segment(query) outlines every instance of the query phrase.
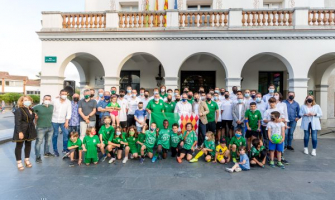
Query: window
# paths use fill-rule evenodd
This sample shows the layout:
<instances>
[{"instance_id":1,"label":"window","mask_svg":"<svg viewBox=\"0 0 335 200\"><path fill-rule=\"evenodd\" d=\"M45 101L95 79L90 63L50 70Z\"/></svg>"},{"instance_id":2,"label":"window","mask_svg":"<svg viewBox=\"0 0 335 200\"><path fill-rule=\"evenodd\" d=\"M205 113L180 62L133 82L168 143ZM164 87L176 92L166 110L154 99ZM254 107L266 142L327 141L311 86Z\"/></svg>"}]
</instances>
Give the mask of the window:
<instances>
[{"instance_id":1,"label":"window","mask_svg":"<svg viewBox=\"0 0 335 200\"><path fill-rule=\"evenodd\" d=\"M187 85L189 88L189 90L194 92L199 90L199 87L204 87L205 91L209 91L209 89L214 89L216 84L216 78L215 80L216 74L216 72L214 71L181 71L181 81L180 86L181 92Z\"/></svg>"},{"instance_id":2,"label":"window","mask_svg":"<svg viewBox=\"0 0 335 200\"><path fill-rule=\"evenodd\" d=\"M283 6L283 2L281 1L267 1L265 0L263 4L263 8L271 8L269 9L278 8L282 8Z\"/></svg>"},{"instance_id":3,"label":"window","mask_svg":"<svg viewBox=\"0 0 335 200\"><path fill-rule=\"evenodd\" d=\"M188 5L188 10L210 10L211 9L211 5Z\"/></svg>"},{"instance_id":4,"label":"window","mask_svg":"<svg viewBox=\"0 0 335 200\"><path fill-rule=\"evenodd\" d=\"M283 72L259 72L259 82L258 91L262 93L263 95L268 93L268 87L270 84L274 84L275 86L275 91L279 91L282 95L284 95L283 90Z\"/></svg>"},{"instance_id":5,"label":"window","mask_svg":"<svg viewBox=\"0 0 335 200\"><path fill-rule=\"evenodd\" d=\"M8 86L9 86L9 81L5 81L5 85Z\"/></svg>"},{"instance_id":6,"label":"window","mask_svg":"<svg viewBox=\"0 0 335 200\"><path fill-rule=\"evenodd\" d=\"M140 86L140 71L128 71L123 70L121 73L120 78L121 76L120 83L120 89L122 89L126 90L127 86L131 86L132 88L137 90L137 92L139 92Z\"/></svg>"},{"instance_id":7,"label":"window","mask_svg":"<svg viewBox=\"0 0 335 200\"><path fill-rule=\"evenodd\" d=\"M120 2L120 10L123 11L138 11L138 2Z\"/></svg>"}]
</instances>

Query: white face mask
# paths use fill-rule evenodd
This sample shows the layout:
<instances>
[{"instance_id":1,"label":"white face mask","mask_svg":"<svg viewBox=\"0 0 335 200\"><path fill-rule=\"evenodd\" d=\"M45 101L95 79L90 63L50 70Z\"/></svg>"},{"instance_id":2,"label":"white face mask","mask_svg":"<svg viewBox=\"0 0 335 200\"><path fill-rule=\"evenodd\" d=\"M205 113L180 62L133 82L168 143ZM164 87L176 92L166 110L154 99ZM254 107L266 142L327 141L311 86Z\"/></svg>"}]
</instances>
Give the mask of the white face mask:
<instances>
[{"instance_id":1,"label":"white face mask","mask_svg":"<svg viewBox=\"0 0 335 200\"><path fill-rule=\"evenodd\" d=\"M208 140L210 138L207 136L205 136L205 140Z\"/></svg>"},{"instance_id":2,"label":"white face mask","mask_svg":"<svg viewBox=\"0 0 335 200\"><path fill-rule=\"evenodd\" d=\"M67 99L67 95L61 95L61 97L63 100Z\"/></svg>"},{"instance_id":3,"label":"white face mask","mask_svg":"<svg viewBox=\"0 0 335 200\"><path fill-rule=\"evenodd\" d=\"M45 99L44 104L47 105L51 104L51 101L50 100L46 100Z\"/></svg>"}]
</instances>

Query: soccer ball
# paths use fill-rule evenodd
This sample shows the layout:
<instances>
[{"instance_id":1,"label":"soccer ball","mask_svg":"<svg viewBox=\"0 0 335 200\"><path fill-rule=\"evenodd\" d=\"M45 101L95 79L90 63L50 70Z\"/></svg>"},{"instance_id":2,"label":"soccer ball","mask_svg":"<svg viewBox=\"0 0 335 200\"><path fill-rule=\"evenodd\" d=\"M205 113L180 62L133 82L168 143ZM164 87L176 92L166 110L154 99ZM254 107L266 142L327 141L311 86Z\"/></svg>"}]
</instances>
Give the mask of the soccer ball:
<instances>
[{"instance_id":1,"label":"soccer ball","mask_svg":"<svg viewBox=\"0 0 335 200\"><path fill-rule=\"evenodd\" d=\"M281 142L282 138L282 136L277 134L275 134L271 136L271 140L272 140L274 144L279 144Z\"/></svg>"}]
</instances>

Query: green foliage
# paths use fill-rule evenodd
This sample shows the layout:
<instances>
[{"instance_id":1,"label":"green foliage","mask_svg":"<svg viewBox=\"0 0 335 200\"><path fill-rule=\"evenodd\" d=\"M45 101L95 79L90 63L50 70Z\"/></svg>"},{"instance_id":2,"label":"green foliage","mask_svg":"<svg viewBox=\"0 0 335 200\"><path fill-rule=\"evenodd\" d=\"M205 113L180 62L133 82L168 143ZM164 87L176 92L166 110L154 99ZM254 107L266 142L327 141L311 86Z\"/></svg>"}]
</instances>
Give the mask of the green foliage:
<instances>
[{"instance_id":1,"label":"green foliage","mask_svg":"<svg viewBox=\"0 0 335 200\"><path fill-rule=\"evenodd\" d=\"M40 102L40 95L29 95L33 100L33 104L39 104Z\"/></svg>"},{"instance_id":2,"label":"green foliage","mask_svg":"<svg viewBox=\"0 0 335 200\"><path fill-rule=\"evenodd\" d=\"M23 94L15 93L7 93L0 95L0 101L4 100L6 102L4 103L8 103L10 104L14 102L17 102L18 100L22 95ZM39 104L40 100L40 96L38 95L28 95L33 99L33 103L35 104Z\"/></svg>"}]
</instances>

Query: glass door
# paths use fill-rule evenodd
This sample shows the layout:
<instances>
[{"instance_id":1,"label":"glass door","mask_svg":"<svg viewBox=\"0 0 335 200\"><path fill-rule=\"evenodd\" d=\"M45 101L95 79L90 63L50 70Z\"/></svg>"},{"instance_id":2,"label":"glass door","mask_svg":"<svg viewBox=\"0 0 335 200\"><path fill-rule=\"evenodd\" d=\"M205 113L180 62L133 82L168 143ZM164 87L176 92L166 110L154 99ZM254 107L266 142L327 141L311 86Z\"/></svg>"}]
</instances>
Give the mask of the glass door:
<instances>
[{"instance_id":1,"label":"glass door","mask_svg":"<svg viewBox=\"0 0 335 200\"><path fill-rule=\"evenodd\" d=\"M214 71L181 71L181 82L180 87L181 91L187 86L188 86L190 91L196 92L199 91L199 87L204 87L205 91L208 92L210 88L211 89L214 89L216 84L216 72Z\"/></svg>"},{"instance_id":2,"label":"glass door","mask_svg":"<svg viewBox=\"0 0 335 200\"><path fill-rule=\"evenodd\" d=\"M259 72L259 82L258 91L262 93L263 95L268 93L268 87L270 84L274 84L275 86L275 91L279 91L283 96L283 72Z\"/></svg>"},{"instance_id":3,"label":"glass door","mask_svg":"<svg viewBox=\"0 0 335 200\"><path fill-rule=\"evenodd\" d=\"M120 76L121 77L120 82L120 89L122 89L126 90L127 86L131 86L133 88L131 89L136 89L139 94L140 84L140 71L128 71L122 70Z\"/></svg>"}]
</instances>

